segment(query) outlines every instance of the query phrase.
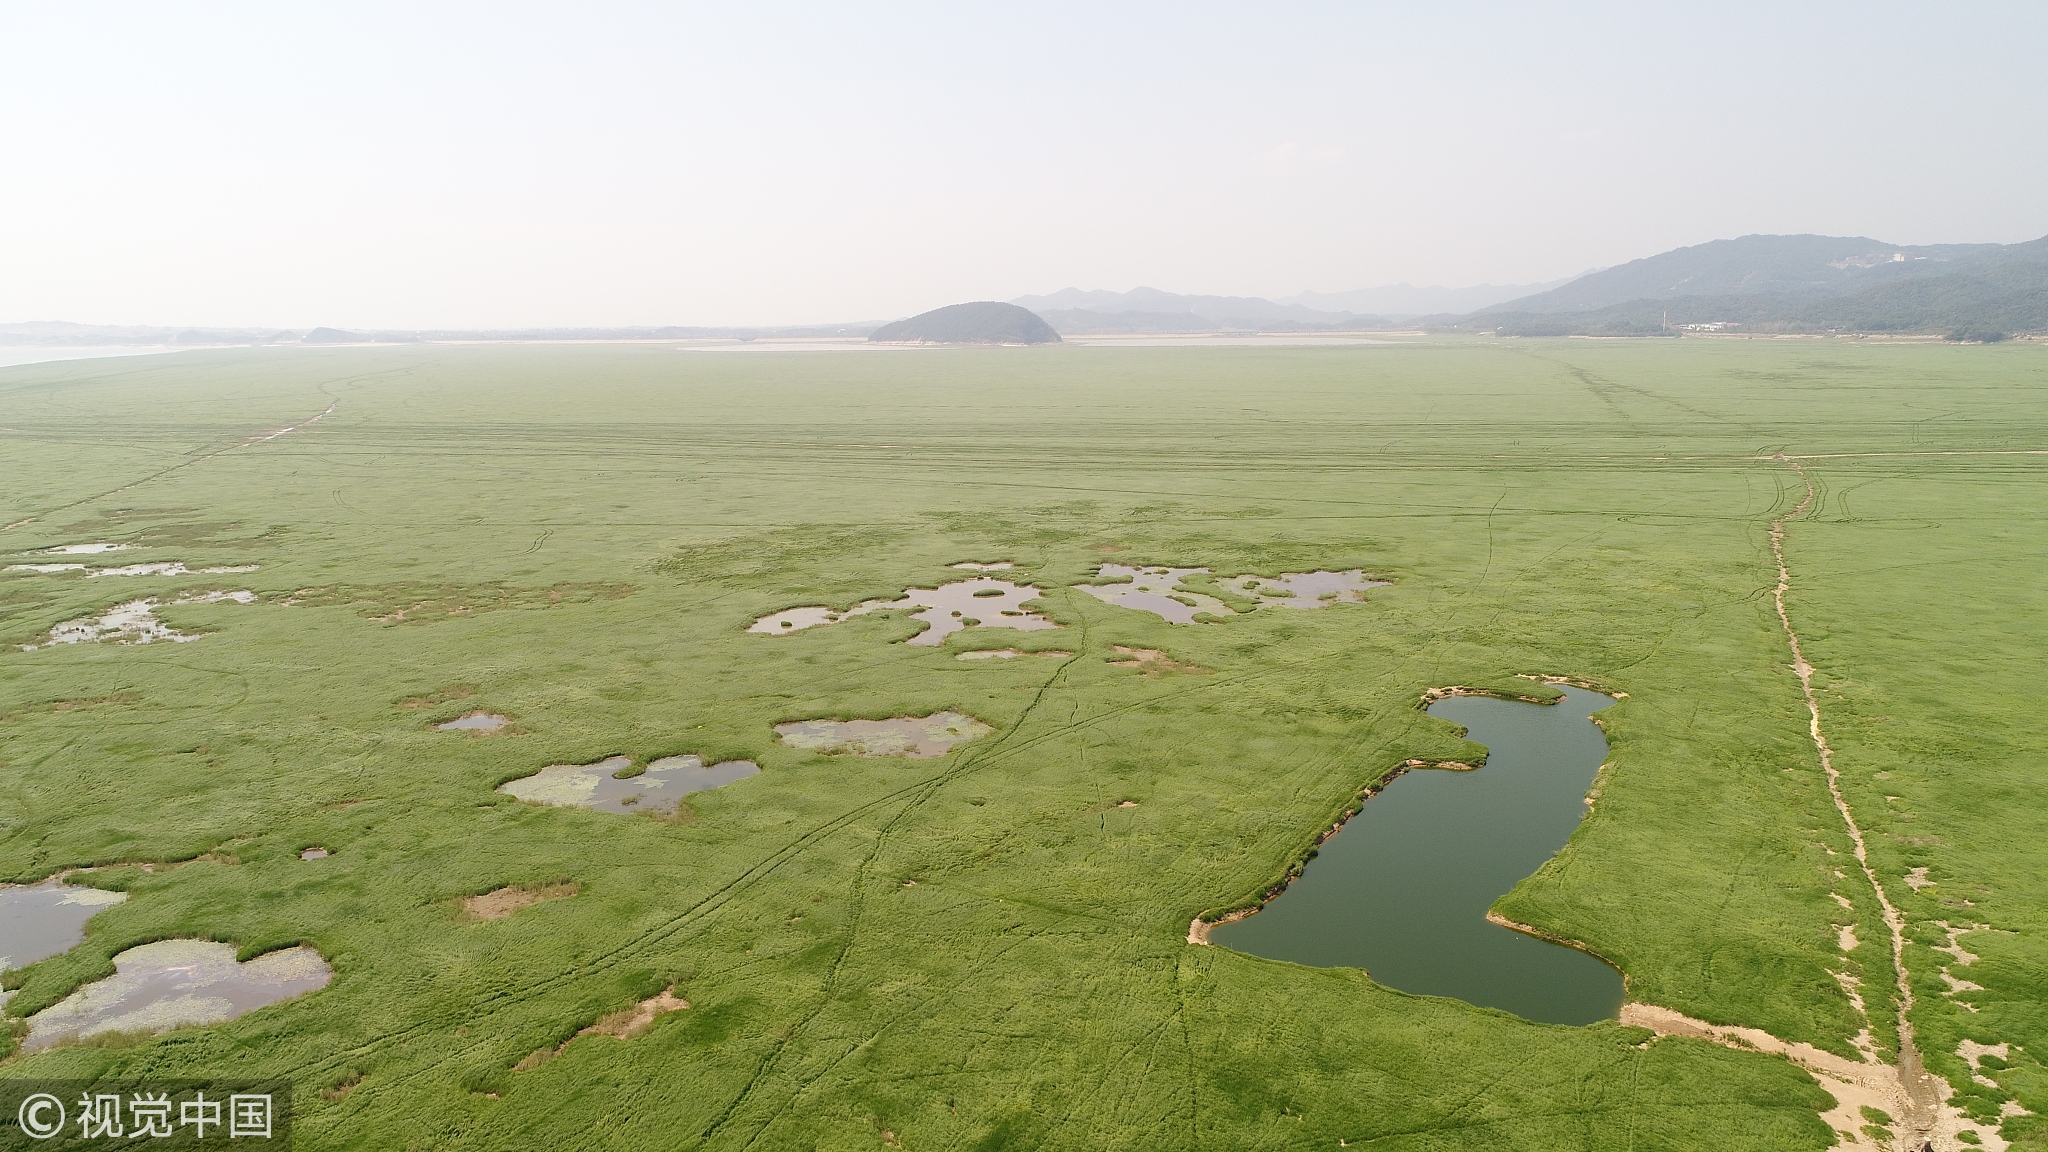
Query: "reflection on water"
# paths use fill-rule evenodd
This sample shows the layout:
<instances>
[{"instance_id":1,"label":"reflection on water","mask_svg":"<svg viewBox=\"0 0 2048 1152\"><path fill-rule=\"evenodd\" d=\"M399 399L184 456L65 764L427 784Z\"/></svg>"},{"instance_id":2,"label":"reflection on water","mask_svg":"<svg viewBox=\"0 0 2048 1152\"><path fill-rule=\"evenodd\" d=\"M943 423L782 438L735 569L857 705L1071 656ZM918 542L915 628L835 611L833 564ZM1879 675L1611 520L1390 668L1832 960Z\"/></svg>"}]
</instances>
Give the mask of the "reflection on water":
<instances>
[{"instance_id":1,"label":"reflection on water","mask_svg":"<svg viewBox=\"0 0 2048 1152\"><path fill-rule=\"evenodd\" d=\"M1266 957L1310 965L1362 967L1379 983L1408 992L1453 997L1547 1023L1584 1024L1614 1016L1623 998L1622 977L1611 966L1586 953L1487 922L1487 909L1562 847L1585 814L1585 797L1607 752L1606 738L1588 717L1615 701L1598 693L1566 687L1564 700L1548 706L1467 695L1433 703L1428 714L1463 725L1490 753L1478 771L1412 770L1394 781L1326 842L1300 878L1255 916L1212 929L1212 942Z\"/></svg>"},{"instance_id":2,"label":"reflection on water","mask_svg":"<svg viewBox=\"0 0 2048 1152\"><path fill-rule=\"evenodd\" d=\"M302 945L269 953L237 964L234 945L210 941L179 939L154 942L123 951L113 958L117 974L92 983L30 1018L30 1031L21 1048L30 1052L72 1037L82 1038L105 1032L158 1032L185 1025L222 1023L258 1008L326 986L333 972L318 952Z\"/></svg>"},{"instance_id":3,"label":"reflection on water","mask_svg":"<svg viewBox=\"0 0 2048 1152\"><path fill-rule=\"evenodd\" d=\"M577 806L605 812L667 815L676 812L684 795L717 787L760 773L758 764L740 759L706 766L697 755L684 755L654 759L641 774L618 777L633 765L630 757L616 756L592 764L548 766L535 775L501 784L499 791L532 803L554 806Z\"/></svg>"},{"instance_id":4,"label":"reflection on water","mask_svg":"<svg viewBox=\"0 0 2048 1152\"><path fill-rule=\"evenodd\" d=\"M0 885L0 970L23 967L50 956L61 954L83 940L85 923L102 908L126 900L124 893L67 885L55 878L30 886Z\"/></svg>"},{"instance_id":5,"label":"reflection on water","mask_svg":"<svg viewBox=\"0 0 2048 1152\"><path fill-rule=\"evenodd\" d=\"M1208 573L1208 568L1135 567L1115 564L1102 564L1099 569L1100 577L1128 577L1127 582L1098 585L1078 585L1079 590L1112 605L1155 614L1170 623L1193 624L1198 613L1219 617L1234 615L1231 610L1214 597L1188 591L1180 586L1183 576Z\"/></svg>"},{"instance_id":6,"label":"reflection on water","mask_svg":"<svg viewBox=\"0 0 2048 1152\"><path fill-rule=\"evenodd\" d=\"M1318 608L1333 603L1359 603L1364 601L1363 592L1372 588L1387 586L1389 582L1368 579L1360 569L1335 572L1324 570L1307 573L1286 573L1274 578L1242 576L1220 582L1224 587L1265 604L1302 609Z\"/></svg>"},{"instance_id":7,"label":"reflection on water","mask_svg":"<svg viewBox=\"0 0 2048 1152\"><path fill-rule=\"evenodd\" d=\"M752 633L782 635L887 609L920 608L912 617L926 623L927 629L907 641L911 646L939 646L947 636L969 626L1001 627L1022 631L1056 628L1058 624L1023 607L1041 596L1038 588L988 577L977 577L928 589L908 588L903 598L894 601L870 600L843 612L820 606L796 607L756 619L747 630Z\"/></svg>"}]
</instances>

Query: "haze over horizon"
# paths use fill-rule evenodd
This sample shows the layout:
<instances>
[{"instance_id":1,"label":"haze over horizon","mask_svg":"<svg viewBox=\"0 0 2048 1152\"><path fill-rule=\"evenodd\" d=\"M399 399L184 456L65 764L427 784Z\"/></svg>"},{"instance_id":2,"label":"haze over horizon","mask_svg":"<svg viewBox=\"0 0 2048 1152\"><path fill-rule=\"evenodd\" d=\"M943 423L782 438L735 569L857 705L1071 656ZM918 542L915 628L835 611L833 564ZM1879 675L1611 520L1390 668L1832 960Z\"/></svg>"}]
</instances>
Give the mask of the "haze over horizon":
<instances>
[{"instance_id":1,"label":"haze over horizon","mask_svg":"<svg viewBox=\"0 0 2048 1152\"><path fill-rule=\"evenodd\" d=\"M1215 5L973 11L919 5L856 13L822 6L766 12L614 5L568 11L521 5L358 8L352 18L250 5L105 5L19 10L11 22L17 50L0 82L0 114L16 179L0 182L0 321L379 328L775 324L891 319L956 301L1147 285L1179 293L1288 298L1386 285L1527 284L1748 232L1865 235L1893 244L2025 241L2047 232L2048 151L2016 134L2048 111L2028 47L2048 40L2048 7L1991 2L1937 12L1903 4L1727 5L1691 12L1592 4L1552 13L1471 4L1417 13L1388 6L1293 5L1288 19Z\"/></svg>"}]
</instances>

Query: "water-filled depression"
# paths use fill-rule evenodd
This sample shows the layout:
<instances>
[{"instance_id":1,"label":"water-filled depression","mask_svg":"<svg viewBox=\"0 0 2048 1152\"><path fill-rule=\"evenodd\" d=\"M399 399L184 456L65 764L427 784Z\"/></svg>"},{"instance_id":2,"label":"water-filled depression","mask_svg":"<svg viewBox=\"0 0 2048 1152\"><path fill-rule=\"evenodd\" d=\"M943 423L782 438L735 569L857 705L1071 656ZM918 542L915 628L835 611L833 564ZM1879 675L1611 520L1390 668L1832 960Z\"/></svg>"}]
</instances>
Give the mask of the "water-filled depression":
<instances>
[{"instance_id":1,"label":"water-filled depression","mask_svg":"<svg viewBox=\"0 0 2048 1152\"><path fill-rule=\"evenodd\" d=\"M31 886L0 885L0 970L21 967L66 951L83 940L85 922L102 909L128 898L122 893L65 884L61 879L53 878Z\"/></svg>"},{"instance_id":2,"label":"water-filled depression","mask_svg":"<svg viewBox=\"0 0 2048 1152\"><path fill-rule=\"evenodd\" d=\"M1462 725L1490 754L1477 771L1418 769L1393 781L1323 845L1303 874L1256 915L1212 929L1211 942L1256 955L1314 966L1360 966L1378 983L1412 993L1453 997L1546 1023L1583 1024L1614 1017L1624 997L1621 973L1592 955L1486 921L1487 909L1562 847L1585 814L1585 797L1608 750L1605 737L1589 717L1615 700L1595 692L1566 687L1564 699L1549 706L1477 696L1453 696L1430 705L1429 714Z\"/></svg>"}]
</instances>

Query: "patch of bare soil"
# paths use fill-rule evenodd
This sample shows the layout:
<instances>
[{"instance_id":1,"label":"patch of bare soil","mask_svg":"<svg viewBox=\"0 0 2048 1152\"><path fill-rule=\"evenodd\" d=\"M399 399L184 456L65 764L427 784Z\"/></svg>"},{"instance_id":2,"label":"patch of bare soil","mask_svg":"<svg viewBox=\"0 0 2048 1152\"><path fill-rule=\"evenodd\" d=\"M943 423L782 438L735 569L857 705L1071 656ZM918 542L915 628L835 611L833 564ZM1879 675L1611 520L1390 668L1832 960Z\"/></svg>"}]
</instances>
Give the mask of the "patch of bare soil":
<instances>
[{"instance_id":1,"label":"patch of bare soil","mask_svg":"<svg viewBox=\"0 0 2048 1152\"><path fill-rule=\"evenodd\" d=\"M545 901L574 897L580 890L580 885L573 881L540 886L506 886L484 894L467 896L462 899L459 920L470 922L504 919L523 909Z\"/></svg>"},{"instance_id":2,"label":"patch of bare soil","mask_svg":"<svg viewBox=\"0 0 2048 1152\"><path fill-rule=\"evenodd\" d=\"M583 1029L557 1047L539 1049L523 1058L513 1066L512 1071L521 1072L532 1070L562 1054L575 1039L590 1035L602 1035L622 1039L632 1039L648 1031L659 1017L665 1014L690 1008L687 1001L675 995L675 990L672 986L634 1006L607 1015Z\"/></svg>"},{"instance_id":3,"label":"patch of bare soil","mask_svg":"<svg viewBox=\"0 0 2048 1152\"><path fill-rule=\"evenodd\" d=\"M689 1009L689 1003L675 995L673 986L631 1008L607 1015L592 1025L581 1030L578 1035L604 1035L622 1039L629 1039L647 1032L659 1016L671 1012Z\"/></svg>"},{"instance_id":4,"label":"patch of bare soil","mask_svg":"<svg viewBox=\"0 0 2048 1152\"><path fill-rule=\"evenodd\" d=\"M1155 678L1168 673L1206 674L1212 670L1194 664L1177 661L1160 650L1132 648L1119 645L1113 649L1127 659L1109 661L1111 666L1140 669L1145 678Z\"/></svg>"},{"instance_id":5,"label":"patch of bare soil","mask_svg":"<svg viewBox=\"0 0 2048 1152\"><path fill-rule=\"evenodd\" d=\"M1498 690L1458 685L1430 688L1422 696L1421 704L1424 708L1439 701L1456 696L1477 696L1516 700L1540 704L1547 704L1556 702L1532 695L1520 694Z\"/></svg>"},{"instance_id":6,"label":"patch of bare soil","mask_svg":"<svg viewBox=\"0 0 2048 1152\"><path fill-rule=\"evenodd\" d=\"M970 650L957 655L956 659L961 660L1012 659L1025 656L1034 656L1064 658L1072 656L1071 652L1056 650L1041 650L1027 651L1011 648L996 649Z\"/></svg>"},{"instance_id":7,"label":"patch of bare soil","mask_svg":"<svg viewBox=\"0 0 2048 1152\"><path fill-rule=\"evenodd\" d=\"M2002 1152L2009 1146L1995 1126L1980 1125L1947 1102L1953 1090L1937 1077L1929 1077L1939 1090L1931 1104L1915 1101L1912 1082L1897 1066L1870 1059L1856 1061L1800 1043L1787 1043L1759 1029L1713 1025L1662 1007L1629 1002L1621 1010L1619 1020L1623 1025L1647 1028L1659 1035L1702 1039L1728 1047L1784 1056L1807 1072L1836 1099L1837 1106L1821 1117L1839 1136L1837 1147L1869 1152L1918 1151L1928 1144L1943 1150L1964 1147L1957 1135L1968 1130L1976 1137L1975 1147ZM1894 1118L1892 1140L1883 1144L1866 1131L1862 1108L1875 1108Z\"/></svg>"},{"instance_id":8,"label":"patch of bare soil","mask_svg":"<svg viewBox=\"0 0 2048 1152\"><path fill-rule=\"evenodd\" d=\"M1236 922L1256 913L1260 909L1253 907L1238 910L1212 922L1198 918L1191 921L1187 940L1188 944L1206 946L1211 944L1210 935L1216 927Z\"/></svg>"}]
</instances>

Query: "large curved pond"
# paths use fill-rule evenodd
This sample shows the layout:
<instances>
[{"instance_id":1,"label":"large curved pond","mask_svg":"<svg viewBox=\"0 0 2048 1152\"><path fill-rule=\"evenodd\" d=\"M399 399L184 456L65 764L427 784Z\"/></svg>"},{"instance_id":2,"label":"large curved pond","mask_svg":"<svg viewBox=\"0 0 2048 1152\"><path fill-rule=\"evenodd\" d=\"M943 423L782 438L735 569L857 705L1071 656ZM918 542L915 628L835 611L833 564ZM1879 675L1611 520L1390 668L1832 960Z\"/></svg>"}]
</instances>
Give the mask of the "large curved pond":
<instances>
[{"instance_id":1,"label":"large curved pond","mask_svg":"<svg viewBox=\"0 0 2048 1152\"><path fill-rule=\"evenodd\" d=\"M1325 843L1300 878L1256 915L1212 929L1211 942L1257 955L1319 967L1361 967L1378 983L1412 993L1453 997L1546 1023L1585 1024L1615 1016L1624 997L1621 974L1594 956L1486 921L1489 907L1561 849L1586 812L1584 799L1607 752L1607 740L1589 716L1615 702L1612 697L1567 687L1564 700L1547 705L1472 696L1451 697L1430 705L1429 714L1462 725L1490 754L1478 771L1413 770L1396 779Z\"/></svg>"}]
</instances>

